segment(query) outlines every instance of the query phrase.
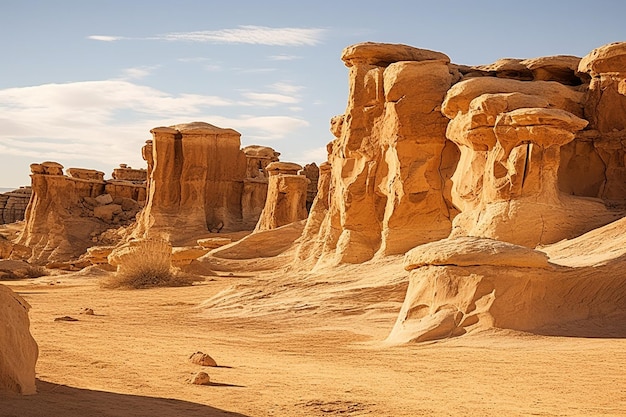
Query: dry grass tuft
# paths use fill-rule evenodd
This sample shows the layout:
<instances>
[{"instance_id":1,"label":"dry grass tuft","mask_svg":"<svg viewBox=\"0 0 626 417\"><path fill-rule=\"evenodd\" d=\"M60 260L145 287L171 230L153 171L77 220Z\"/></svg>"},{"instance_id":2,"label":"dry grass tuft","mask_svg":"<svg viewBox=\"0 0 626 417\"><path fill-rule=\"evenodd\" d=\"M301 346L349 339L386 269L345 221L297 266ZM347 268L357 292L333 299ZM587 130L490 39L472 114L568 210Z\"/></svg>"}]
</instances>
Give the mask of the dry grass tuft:
<instances>
[{"instance_id":1,"label":"dry grass tuft","mask_svg":"<svg viewBox=\"0 0 626 417\"><path fill-rule=\"evenodd\" d=\"M140 289L158 287L169 287L188 286L202 279L172 268L171 263L171 246L166 240L158 239L146 239L137 242L125 249L116 273L101 285L105 288L115 288Z\"/></svg>"},{"instance_id":2,"label":"dry grass tuft","mask_svg":"<svg viewBox=\"0 0 626 417\"><path fill-rule=\"evenodd\" d=\"M0 269L0 280L15 280L31 278L37 278L49 275L48 271L45 267L36 265L29 265L28 267L11 270L4 269Z\"/></svg>"},{"instance_id":3,"label":"dry grass tuft","mask_svg":"<svg viewBox=\"0 0 626 417\"><path fill-rule=\"evenodd\" d=\"M40 277L49 275L48 271L45 267L37 265L30 265L24 270L20 271L20 275L25 278L38 278Z\"/></svg>"}]
</instances>

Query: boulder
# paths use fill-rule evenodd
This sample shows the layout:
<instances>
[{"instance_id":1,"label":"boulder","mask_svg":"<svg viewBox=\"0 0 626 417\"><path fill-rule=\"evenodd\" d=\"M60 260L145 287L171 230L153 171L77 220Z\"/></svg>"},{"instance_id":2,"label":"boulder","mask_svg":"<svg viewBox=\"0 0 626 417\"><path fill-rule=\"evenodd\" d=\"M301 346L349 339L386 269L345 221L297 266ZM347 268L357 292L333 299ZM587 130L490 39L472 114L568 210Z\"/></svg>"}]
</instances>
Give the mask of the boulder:
<instances>
[{"instance_id":1,"label":"boulder","mask_svg":"<svg viewBox=\"0 0 626 417\"><path fill-rule=\"evenodd\" d=\"M36 394L35 375L35 368L38 355L38 345L30 334L28 313L30 306L23 298L4 285L0 285L0 340L3 340L0 344L0 392L6 391L24 394Z\"/></svg>"}]
</instances>

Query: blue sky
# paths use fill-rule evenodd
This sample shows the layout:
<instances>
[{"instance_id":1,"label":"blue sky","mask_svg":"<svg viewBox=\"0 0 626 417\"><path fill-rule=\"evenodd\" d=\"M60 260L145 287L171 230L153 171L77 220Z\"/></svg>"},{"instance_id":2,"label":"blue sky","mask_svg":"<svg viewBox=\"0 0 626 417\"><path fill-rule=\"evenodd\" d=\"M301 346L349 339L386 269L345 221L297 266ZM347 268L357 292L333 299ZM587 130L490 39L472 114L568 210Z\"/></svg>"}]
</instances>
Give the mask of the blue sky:
<instances>
[{"instance_id":1,"label":"blue sky","mask_svg":"<svg viewBox=\"0 0 626 417\"><path fill-rule=\"evenodd\" d=\"M326 1L304 2L271 0L259 1L194 1L0 0L0 187L15 187L29 184L29 164L53 159L67 167L97 168L108 176L120 162L143 168L140 150L153 127L198 121L235 129L242 134L242 145L257 144L270 146L282 153L281 160L301 163L325 161L325 145L333 138L329 131L329 118L345 111L348 90L347 71L340 59L342 48L363 41L401 43L447 53L453 62L470 65L487 64L503 57L527 58L560 54L583 56L602 44L626 40L626 2L617 0L504 2L500 1Z\"/></svg>"}]
</instances>

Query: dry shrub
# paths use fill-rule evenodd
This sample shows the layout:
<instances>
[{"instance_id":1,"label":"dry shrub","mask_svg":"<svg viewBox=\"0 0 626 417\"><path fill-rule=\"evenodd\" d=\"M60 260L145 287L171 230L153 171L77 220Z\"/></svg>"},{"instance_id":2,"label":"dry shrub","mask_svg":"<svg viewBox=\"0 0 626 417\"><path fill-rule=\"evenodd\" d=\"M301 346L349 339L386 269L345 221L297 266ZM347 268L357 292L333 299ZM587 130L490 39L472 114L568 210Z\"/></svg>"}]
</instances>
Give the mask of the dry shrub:
<instances>
[{"instance_id":1,"label":"dry shrub","mask_svg":"<svg viewBox=\"0 0 626 417\"><path fill-rule=\"evenodd\" d=\"M29 265L28 267L11 270L4 269L0 270L0 280L14 280L30 278L37 278L49 275L49 274L45 267L41 266L33 265Z\"/></svg>"},{"instance_id":2,"label":"dry shrub","mask_svg":"<svg viewBox=\"0 0 626 417\"><path fill-rule=\"evenodd\" d=\"M21 276L25 278L38 278L40 277L49 275L49 274L45 267L37 265L29 265L26 269L19 271Z\"/></svg>"},{"instance_id":3,"label":"dry shrub","mask_svg":"<svg viewBox=\"0 0 626 417\"><path fill-rule=\"evenodd\" d=\"M141 241L137 241L122 250L122 254L119 259L118 271L109 279L102 284L106 288L117 288L138 289L158 287L174 287L191 285L200 279L192 275L182 273L182 272L171 267L171 245L164 239L146 239Z\"/></svg>"}]
</instances>

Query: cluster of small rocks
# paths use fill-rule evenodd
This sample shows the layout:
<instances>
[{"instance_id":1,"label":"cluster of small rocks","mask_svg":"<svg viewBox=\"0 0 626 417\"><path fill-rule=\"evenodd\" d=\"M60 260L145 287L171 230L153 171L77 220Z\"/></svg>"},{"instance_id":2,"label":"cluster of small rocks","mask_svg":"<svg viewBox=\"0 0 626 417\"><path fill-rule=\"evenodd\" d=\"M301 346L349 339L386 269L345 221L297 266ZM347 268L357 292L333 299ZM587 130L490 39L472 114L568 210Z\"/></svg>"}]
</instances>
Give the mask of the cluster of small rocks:
<instances>
[{"instance_id":1,"label":"cluster of small rocks","mask_svg":"<svg viewBox=\"0 0 626 417\"><path fill-rule=\"evenodd\" d=\"M200 351L194 353L189 357L189 361L194 364L202 366L217 367L217 363L211 356ZM199 371L191 377L190 382L191 384L200 385L210 385L210 376L204 371Z\"/></svg>"},{"instance_id":2,"label":"cluster of small rocks","mask_svg":"<svg viewBox=\"0 0 626 417\"><path fill-rule=\"evenodd\" d=\"M140 203L130 198L122 197L117 197L113 198L110 194L102 194L94 198L87 196L82 198L83 204L89 217L93 216L109 224L125 224L134 221L136 215L142 208Z\"/></svg>"}]
</instances>

